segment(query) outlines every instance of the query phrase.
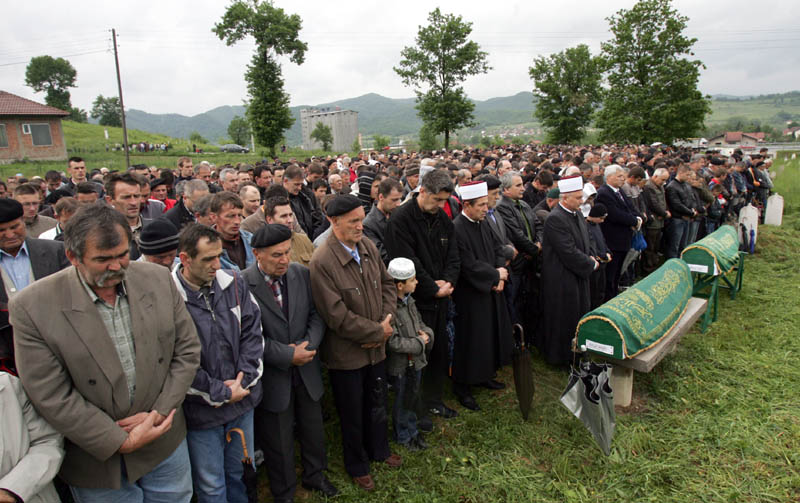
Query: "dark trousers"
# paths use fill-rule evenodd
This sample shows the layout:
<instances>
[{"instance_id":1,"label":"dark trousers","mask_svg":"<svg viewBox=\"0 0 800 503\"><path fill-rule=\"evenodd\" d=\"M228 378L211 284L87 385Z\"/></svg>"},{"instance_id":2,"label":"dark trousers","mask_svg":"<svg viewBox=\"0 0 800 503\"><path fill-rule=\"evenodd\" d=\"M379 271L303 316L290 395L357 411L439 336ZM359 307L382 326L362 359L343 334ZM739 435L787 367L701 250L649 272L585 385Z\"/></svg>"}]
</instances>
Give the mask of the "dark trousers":
<instances>
[{"instance_id":1,"label":"dark trousers","mask_svg":"<svg viewBox=\"0 0 800 503\"><path fill-rule=\"evenodd\" d=\"M659 264L659 252L661 248L662 233L663 229L661 228L647 228L645 231L645 238L647 242L647 247L643 254L643 271L645 275L650 274L658 268Z\"/></svg>"},{"instance_id":2,"label":"dark trousers","mask_svg":"<svg viewBox=\"0 0 800 503\"><path fill-rule=\"evenodd\" d=\"M622 272L621 267L627 254L628 250L611 250L612 260L607 265L605 273L606 274L605 283L605 302L613 298L618 294L620 277Z\"/></svg>"},{"instance_id":3,"label":"dark trousers","mask_svg":"<svg viewBox=\"0 0 800 503\"><path fill-rule=\"evenodd\" d=\"M370 474L370 461L382 461L391 455L388 438L388 420L386 406L386 384L385 361L353 370L339 370L329 369L329 377L334 397L335 405L340 418L342 437L344 465L348 474L354 478Z\"/></svg>"},{"instance_id":4,"label":"dark trousers","mask_svg":"<svg viewBox=\"0 0 800 503\"><path fill-rule=\"evenodd\" d=\"M428 364L423 371L422 386L423 405L437 405L442 403L442 399L445 379L448 374L449 362L449 340L446 328L449 299L437 299L436 308L431 310L419 310L423 322L434 331L434 342L428 360Z\"/></svg>"},{"instance_id":5,"label":"dark trousers","mask_svg":"<svg viewBox=\"0 0 800 503\"><path fill-rule=\"evenodd\" d=\"M321 404L310 397L303 382L293 384L289 406L284 412L274 413L260 407L255 410L255 427L261 441L260 446L265 454L265 463L270 484L270 489L274 499L293 499L297 483L294 449L295 430L301 449L301 459L303 470L302 478L305 484L320 485L326 466L325 437L323 424Z\"/></svg>"}]
</instances>

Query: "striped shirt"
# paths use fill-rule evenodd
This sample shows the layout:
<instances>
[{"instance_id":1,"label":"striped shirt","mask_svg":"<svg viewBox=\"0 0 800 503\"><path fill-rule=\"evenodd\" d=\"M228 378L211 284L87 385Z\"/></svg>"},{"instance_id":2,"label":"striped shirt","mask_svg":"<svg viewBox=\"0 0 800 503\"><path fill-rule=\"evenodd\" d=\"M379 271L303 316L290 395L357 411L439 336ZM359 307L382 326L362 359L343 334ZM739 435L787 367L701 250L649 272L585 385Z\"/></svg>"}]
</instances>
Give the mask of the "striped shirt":
<instances>
[{"instance_id":1,"label":"striped shirt","mask_svg":"<svg viewBox=\"0 0 800 503\"><path fill-rule=\"evenodd\" d=\"M136 377L135 360L135 345L132 332L130 308L127 297L127 293L123 281L117 287L117 298L113 307L97 295L79 274L80 279L96 308L116 349L126 379L131 405L134 401Z\"/></svg>"}]
</instances>

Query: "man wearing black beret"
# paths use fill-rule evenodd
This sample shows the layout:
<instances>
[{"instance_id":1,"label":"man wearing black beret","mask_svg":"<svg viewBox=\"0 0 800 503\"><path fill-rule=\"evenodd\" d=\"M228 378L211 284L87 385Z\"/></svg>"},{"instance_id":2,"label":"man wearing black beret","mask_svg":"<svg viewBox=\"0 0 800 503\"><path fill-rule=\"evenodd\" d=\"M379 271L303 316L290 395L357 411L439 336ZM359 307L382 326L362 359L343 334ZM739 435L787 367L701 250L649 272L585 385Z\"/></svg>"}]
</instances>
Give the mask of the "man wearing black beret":
<instances>
[{"instance_id":1,"label":"man wearing black beret","mask_svg":"<svg viewBox=\"0 0 800 503\"><path fill-rule=\"evenodd\" d=\"M64 250L63 243L59 241L34 239L26 237L26 228L23 218L23 205L14 199L1 198L0 203L0 276L3 280L0 284L0 361L13 369L13 332L8 320L8 300L33 282L69 266Z\"/></svg>"},{"instance_id":2,"label":"man wearing black beret","mask_svg":"<svg viewBox=\"0 0 800 503\"><path fill-rule=\"evenodd\" d=\"M391 321L396 309L396 290L392 279L388 274L379 252L372 241L363 237L364 210L358 198L347 195L338 195L329 202L326 209L333 233L314 253L310 264L311 288L316 307L328 328L321 350L323 359L327 365L335 403L340 418L345 469L359 487L368 491L373 490L375 485L370 474L370 461L384 462L391 467L399 467L403 460L389 450L387 416L368 412L386 407L385 341L394 333Z\"/></svg>"},{"instance_id":3,"label":"man wearing black beret","mask_svg":"<svg viewBox=\"0 0 800 503\"><path fill-rule=\"evenodd\" d=\"M318 351L325 332L325 325L317 312L312 298L309 271L307 267L290 260L293 232L284 224L265 224L253 235L251 243L257 262L246 269L243 275L261 311L262 332L265 344L262 386L268 390L255 412L255 429L258 444L264 452L271 493L276 502L293 501L297 483L295 469L294 441L296 432L302 451L302 484L305 488L318 491L329 498L339 493L324 474L327 464L321 402L323 388Z\"/></svg>"}]
</instances>

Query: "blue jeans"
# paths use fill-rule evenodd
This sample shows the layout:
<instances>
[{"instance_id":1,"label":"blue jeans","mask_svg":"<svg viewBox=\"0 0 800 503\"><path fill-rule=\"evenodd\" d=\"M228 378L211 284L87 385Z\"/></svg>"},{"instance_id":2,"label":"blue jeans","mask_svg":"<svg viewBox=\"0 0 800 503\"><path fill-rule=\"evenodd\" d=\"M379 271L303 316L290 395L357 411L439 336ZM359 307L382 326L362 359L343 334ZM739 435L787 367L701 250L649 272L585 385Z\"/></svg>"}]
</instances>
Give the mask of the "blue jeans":
<instances>
[{"instance_id":1,"label":"blue jeans","mask_svg":"<svg viewBox=\"0 0 800 503\"><path fill-rule=\"evenodd\" d=\"M192 480L186 439L179 444L173 453L148 473L134 483L129 483L123 461L121 489L103 489L70 487L73 497L77 503L189 503L192 496Z\"/></svg>"},{"instance_id":2,"label":"blue jeans","mask_svg":"<svg viewBox=\"0 0 800 503\"><path fill-rule=\"evenodd\" d=\"M700 226L700 220L695 220L690 222L689 223L689 227L687 241L684 247L687 245L692 244L696 242L698 233Z\"/></svg>"},{"instance_id":3,"label":"blue jeans","mask_svg":"<svg viewBox=\"0 0 800 503\"><path fill-rule=\"evenodd\" d=\"M668 221L664 233L664 238L666 241L666 258L678 258L682 250L686 248L689 230L689 222L679 218L673 218Z\"/></svg>"},{"instance_id":4,"label":"blue jeans","mask_svg":"<svg viewBox=\"0 0 800 503\"><path fill-rule=\"evenodd\" d=\"M187 431L187 436L194 488L198 503L215 503L219 502L238 503L247 503L246 487L242 481L243 471L242 461L243 457L242 441L238 433L231 433L231 442L226 442L226 433L233 428L239 428L244 431L248 454L253 460L254 452L254 442L253 409L224 425L208 429Z\"/></svg>"},{"instance_id":5,"label":"blue jeans","mask_svg":"<svg viewBox=\"0 0 800 503\"><path fill-rule=\"evenodd\" d=\"M395 441L399 444L405 445L418 435L417 424L417 417L415 412L405 408L403 404L406 390L406 374L399 376L388 376L396 392L392 415ZM416 371L416 375L417 382L420 382L421 376L421 371Z\"/></svg>"}]
</instances>

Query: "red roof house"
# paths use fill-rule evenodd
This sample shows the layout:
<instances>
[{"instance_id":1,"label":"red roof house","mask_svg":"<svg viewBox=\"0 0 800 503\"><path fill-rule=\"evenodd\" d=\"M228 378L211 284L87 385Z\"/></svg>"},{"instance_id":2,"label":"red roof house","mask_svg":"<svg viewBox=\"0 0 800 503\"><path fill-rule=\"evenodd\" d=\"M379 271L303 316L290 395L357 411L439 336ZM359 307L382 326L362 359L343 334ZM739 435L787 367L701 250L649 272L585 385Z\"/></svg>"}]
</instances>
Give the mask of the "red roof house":
<instances>
[{"instance_id":1,"label":"red roof house","mask_svg":"<svg viewBox=\"0 0 800 503\"><path fill-rule=\"evenodd\" d=\"M758 143L764 141L766 134L762 132L739 132L726 132L716 136L708 140L708 145L716 145L714 146L727 145L754 146Z\"/></svg>"},{"instance_id":2,"label":"red roof house","mask_svg":"<svg viewBox=\"0 0 800 503\"><path fill-rule=\"evenodd\" d=\"M65 160L67 156L61 119L69 115L69 113L59 109L41 104L0 90L0 163L8 163L23 159L40 160Z\"/></svg>"}]
</instances>

